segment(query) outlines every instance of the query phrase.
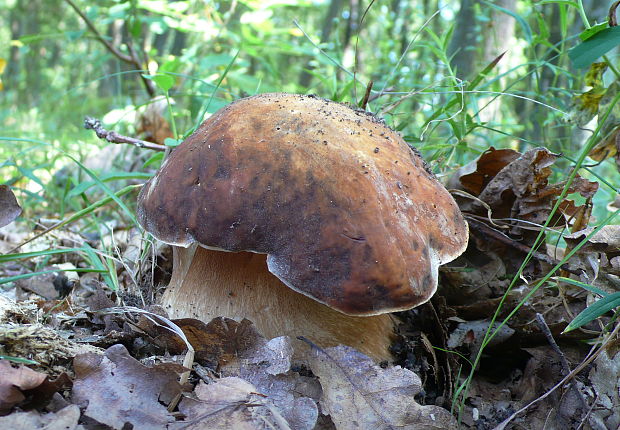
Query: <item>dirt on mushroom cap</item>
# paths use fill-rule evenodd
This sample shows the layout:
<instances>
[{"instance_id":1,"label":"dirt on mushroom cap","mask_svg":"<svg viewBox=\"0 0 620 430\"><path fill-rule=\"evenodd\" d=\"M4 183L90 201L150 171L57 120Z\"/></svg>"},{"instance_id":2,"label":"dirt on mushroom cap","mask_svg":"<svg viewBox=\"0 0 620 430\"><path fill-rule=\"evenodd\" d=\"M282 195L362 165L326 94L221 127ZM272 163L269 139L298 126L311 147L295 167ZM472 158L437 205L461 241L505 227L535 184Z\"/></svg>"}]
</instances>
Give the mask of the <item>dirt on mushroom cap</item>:
<instances>
[{"instance_id":1,"label":"dirt on mushroom cap","mask_svg":"<svg viewBox=\"0 0 620 430\"><path fill-rule=\"evenodd\" d=\"M424 162L400 136L371 114L314 96L274 93L239 100L217 112L173 152L156 175L144 187L139 198L138 218L144 227L160 240L184 247L196 241L206 247L232 251L249 251L267 254L269 269L289 287L347 314L369 315L408 309L428 300L436 289L438 266L454 259L465 249L467 242L467 225L452 197L428 170Z\"/></svg>"}]
</instances>

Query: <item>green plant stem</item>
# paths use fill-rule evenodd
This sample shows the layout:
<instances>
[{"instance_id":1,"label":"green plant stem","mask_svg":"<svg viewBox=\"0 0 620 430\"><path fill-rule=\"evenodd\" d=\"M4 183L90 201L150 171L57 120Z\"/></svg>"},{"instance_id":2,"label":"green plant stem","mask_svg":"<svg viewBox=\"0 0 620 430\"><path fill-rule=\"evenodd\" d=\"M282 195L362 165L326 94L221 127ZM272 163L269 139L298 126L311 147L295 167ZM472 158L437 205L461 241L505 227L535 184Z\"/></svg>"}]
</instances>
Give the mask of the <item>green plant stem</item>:
<instances>
[{"instance_id":1,"label":"green plant stem","mask_svg":"<svg viewBox=\"0 0 620 430\"><path fill-rule=\"evenodd\" d=\"M177 142L179 138L173 113L168 90L165 91L165 96L167 104L167 108L171 123L172 131L174 137Z\"/></svg>"}]
</instances>

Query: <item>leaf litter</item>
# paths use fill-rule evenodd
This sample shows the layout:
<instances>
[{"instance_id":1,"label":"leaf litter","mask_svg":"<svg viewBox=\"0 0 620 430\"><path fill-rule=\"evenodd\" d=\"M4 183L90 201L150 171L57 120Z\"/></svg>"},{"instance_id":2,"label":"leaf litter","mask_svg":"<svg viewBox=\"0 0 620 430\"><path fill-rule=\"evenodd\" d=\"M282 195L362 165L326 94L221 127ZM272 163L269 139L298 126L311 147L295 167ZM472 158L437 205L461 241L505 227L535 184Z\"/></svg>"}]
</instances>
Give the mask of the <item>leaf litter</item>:
<instances>
[{"instance_id":1,"label":"leaf litter","mask_svg":"<svg viewBox=\"0 0 620 430\"><path fill-rule=\"evenodd\" d=\"M287 338L263 339L250 322L217 318L207 323L189 318L172 321L192 344L195 354L188 383L179 384L188 345L155 316L166 314L154 302L170 276L171 248L157 244L148 260L143 257L138 232L123 232L105 246L117 249L116 274L121 289L111 292L97 273L80 273L61 279L62 270L84 267L84 262L72 256L52 256L44 262L49 273L12 283L0 293L1 372L0 402L6 415L0 418L0 428L91 428L104 424L109 428L198 429L225 428L245 429L456 428L458 416L461 428L491 429L531 402L538 401L511 421L515 428L541 428L552 421L566 428L616 428L620 421L617 341L611 344L568 385L544 397L566 374L563 363L574 369L592 349L586 342L601 341L600 327L613 322L608 314L573 332L563 333L567 325L596 295L563 280L567 277L610 293L618 291L618 226L607 226L587 241L563 268L561 275L526 299L530 286L591 232L587 228L596 183L577 176L549 226L548 237L558 231L566 241L566 248L548 240L525 268L521 281L502 299L512 277L530 248L566 184L561 179L553 184L551 167L561 158L541 147L524 152L492 148L454 174L449 183L470 223L472 238L469 251L448 267L442 267L440 291L428 304L398 315L400 337L394 348L397 363L379 366L350 347L309 348L305 362L294 355L292 345L301 341ZM451 400L490 326L490 318L503 300L498 316L500 320L523 299L525 303L487 346L461 413L450 413ZM36 268L33 261L2 266L2 276L28 273ZM60 232L56 233L56 245L80 246L81 237ZM560 349L550 347L535 316L541 314ZM2 248L8 250L23 240L4 234ZM53 246L55 242L40 238L28 245L35 249ZM101 241L88 239L94 249L103 246ZM131 305L146 309L140 313L130 312Z\"/></svg>"}]
</instances>

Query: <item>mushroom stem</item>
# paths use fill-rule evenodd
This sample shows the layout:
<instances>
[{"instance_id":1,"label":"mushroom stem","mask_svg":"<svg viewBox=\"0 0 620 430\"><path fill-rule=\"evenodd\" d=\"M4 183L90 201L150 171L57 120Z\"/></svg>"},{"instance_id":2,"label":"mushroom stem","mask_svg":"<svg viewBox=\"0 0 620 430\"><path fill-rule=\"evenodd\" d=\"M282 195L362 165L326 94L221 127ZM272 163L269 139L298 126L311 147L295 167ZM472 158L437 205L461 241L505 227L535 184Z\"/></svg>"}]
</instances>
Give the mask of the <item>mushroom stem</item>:
<instances>
[{"instance_id":1,"label":"mushroom stem","mask_svg":"<svg viewBox=\"0 0 620 430\"><path fill-rule=\"evenodd\" d=\"M270 338L286 335L294 339L298 336L302 336L323 347L345 344L355 348L378 361L393 359L388 349L394 337L394 319L388 314L362 317L343 314L290 289L267 270L266 255L247 252L236 253L215 251L193 245L188 248L175 247L172 279L162 298L162 303L172 318L193 317L207 322L213 318L222 316L238 320L246 318L252 321L263 336Z\"/></svg>"}]
</instances>

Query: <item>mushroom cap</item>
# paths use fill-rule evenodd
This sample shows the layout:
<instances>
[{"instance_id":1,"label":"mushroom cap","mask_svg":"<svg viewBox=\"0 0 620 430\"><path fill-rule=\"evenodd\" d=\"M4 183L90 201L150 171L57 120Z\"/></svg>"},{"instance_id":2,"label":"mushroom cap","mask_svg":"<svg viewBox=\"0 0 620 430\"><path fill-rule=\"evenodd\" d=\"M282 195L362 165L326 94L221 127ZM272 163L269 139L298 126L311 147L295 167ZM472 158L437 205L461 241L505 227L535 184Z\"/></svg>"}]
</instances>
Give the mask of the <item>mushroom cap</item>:
<instances>
[{"instance_id":1,"label":"mushroom cap","mask_svg":"<svg viewBox=\"0 0 620 430\"><path fill-rule=\"evenodd\" d=\"M145 229L164 242L185 247L195 242L206 248L233 252L246 251L267 254L268 269L290 288L344 313L354 315L372 315L409 309L429 300L437 288L438 266L454 259L465 250L468 239L468 227L455 201L429 170L420 156L399 135L370 113L318 97L283 93L271 93L240 99L215 113L169 155L157 174L145 184L138 198L138 220Z\"/></svg>"}]
</instances>

